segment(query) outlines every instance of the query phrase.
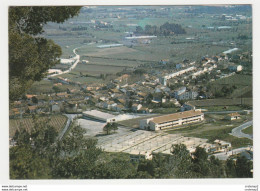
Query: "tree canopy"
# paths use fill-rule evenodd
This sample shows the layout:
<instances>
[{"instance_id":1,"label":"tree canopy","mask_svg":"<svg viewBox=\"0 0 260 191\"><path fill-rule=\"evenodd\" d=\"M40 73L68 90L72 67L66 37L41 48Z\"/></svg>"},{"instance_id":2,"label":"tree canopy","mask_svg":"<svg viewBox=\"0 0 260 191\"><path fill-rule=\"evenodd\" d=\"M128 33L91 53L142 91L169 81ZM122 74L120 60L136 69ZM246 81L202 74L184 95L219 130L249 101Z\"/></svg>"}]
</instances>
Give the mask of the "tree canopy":
<instances>
[{"instance_id":1,"label":"tree canopy","mask_svg":"<svg viewBox=\"0 0 260 191\"><path fill-rule=\"evenodd\" d=\"M158 27L155 25L146 25L144 29L140 26L137 26L136 29L136 33L140 34L153 35L160 35L169 36L175 34L186 34L186 32L184 28L179 24L171 23L167 22L165 23L159 27Z\"/></svg>"},{"instance_id":2,"label":"tree canopy","mask_svg":"<svg viewBox=\"0 0 260 191\"><path fill-rule=\"evenodd\" d=\"M49 7L43 7L35 6L27 7L15 6L9 8L9 58L9 96L10 100L15 100L22 96L23 93L31 86L33 82L41 80L45 75L48 69L58 63L62 52L61 48L51 40L44 39L41 35L44 31L43 27L48 22L54 22L61 23L70 18L71 18L79 13L81 7L64 7L66 6L59 7L55 6Z\"/></svg>"}]
</instances>

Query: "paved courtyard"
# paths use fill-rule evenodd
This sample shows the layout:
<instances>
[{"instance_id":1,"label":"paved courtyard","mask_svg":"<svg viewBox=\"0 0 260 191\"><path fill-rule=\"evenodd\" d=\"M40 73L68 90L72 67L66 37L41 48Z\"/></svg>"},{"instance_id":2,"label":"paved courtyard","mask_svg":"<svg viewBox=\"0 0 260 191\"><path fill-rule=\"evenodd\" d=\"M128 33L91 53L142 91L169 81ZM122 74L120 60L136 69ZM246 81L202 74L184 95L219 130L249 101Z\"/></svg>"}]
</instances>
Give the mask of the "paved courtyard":
<instances>
[{"instance_id":1,"label":"paved courtyard","mask_svg":"<svg viewBox=\"0 0 260 191\"><path fill-rule=\"evenodd\" d=\"M147 152L159 153L159 152L167 154L171 154L171 146L174 144L185 144L189 151L195 151L196 147L206 142L208 139L203 139L192 137L184 137L180 135L169 134L162 132L149 131L132 129L127 127L119 126L117 131L114 134L113 130L110 135L105 135L103 131L103 127L105 126L106 122L101 122L84 119L78 119L78 123L85 129L87 130L86 136L90 137L94 137L98 139L98 146L108 152L112 152L141 153Z\"/></svg>"}]
</instances>

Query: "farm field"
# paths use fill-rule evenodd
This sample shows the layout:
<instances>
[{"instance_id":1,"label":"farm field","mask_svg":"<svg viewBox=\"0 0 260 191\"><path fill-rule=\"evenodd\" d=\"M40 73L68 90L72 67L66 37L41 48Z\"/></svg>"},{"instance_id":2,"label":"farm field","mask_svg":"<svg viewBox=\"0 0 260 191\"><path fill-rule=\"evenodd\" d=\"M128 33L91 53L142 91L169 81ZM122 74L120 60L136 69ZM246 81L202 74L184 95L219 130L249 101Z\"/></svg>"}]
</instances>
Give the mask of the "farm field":
<instances>
[{"instance_id":1,"label":"farm field","mask_svg":"<svg viewBox=\"0 0 260 191\"><path fill-rule=\"evenodd\" d=\"M12 137L13 137L17 129L18 131L22 128L26 128L25 129L30 132L33 127L33 121L32 116L21 119L10 119L9 122L9 136ZM49 125L53 126L57 131L58 132L60 132L65 125L67 121L67 117L62 115L51 115L51 116L50 120ZM48 117L40 117L39 119L40 121L44 121L48 119Z\"/></svg>"},{"instance_id":2,"label":"farm field","mask_svg":"<svg viewBox=\"0 0 260 191\"><path fill-rule=\"evenodd\" d=\"M60 77L65 78L67 78L73 81L76 81L82 83L102 83L105 81L101 80L103 79L97 78L96 74L94 78L93 76L87 77L81 77L79 72L71 72L67 74L60 75ZM85 75L87 74L83 72L84 76ZM92 72L91 76L93 74Z\"/></svg>"},{"instance_id":3,"label":"farm field","mask_svg":"<svg viewBox=\"0 0 260 191\"><path fill-rule=\"evenodd\" d=\"M104 65L98 64L93 64L89 63L91 64L78 64L78 65L73 72L77 74L78 73L82 72L83 74L87 74L97 76L101 74L111 74L116 73L123 70L125 67L123 66L111 65L110 66L108 62L107 66L105 63Z\"/></svg>"},{"instance_id":4,"label":"farm field","mask_svg":"<svg viewBox=\"0 0 260 191\"><path fill-rule=\"evenodd\" d=\"M163 59L168 59L175 64L181 62L185 59L192 61L200 61L202 56L215 56L233 47L235 41L238 48L242 50L248 50L252 45L251 40L243 41L237 39L238 35L241 31L250 38L252 31L251 22L242 22L238 24L229 23L230 31L222 30L216 30L217 27L227 25L226 21L222 21L210 13L203 14L203 17L189 15L185 11L188 7L181 7L170 6L170 11L161 16L155 16L151 15L146 17L138 16L129 12L123 17L113 17L109 16L103 17L98 17L108 11L113 11L121 7L113 6L105 6L99 9L108 10L104 12L95 10L90 13L82 12L77 16L57 25L54 23L46 23L44 35L62 47L62 58L68 58L73 55L73 49L78 47L77 52L81 57L81 60L89 60L88 64L78 64L76 68L68 74L61 75L61 77L65 77L71 80L86 83L90 83L103 82L98 77L102 74L114 74L122 71L128 68L134 68L142 64L149 63L157 63ZM146 25L161 27L165 22L180 24L185 30L187 34L169 35L171 36L158 35L147 44L133 42L133 46L126 42L125 37L136 31L136 26L140 26L144 29ZM251 87L249 77L241 76L239 80L231 78L226 82L224 78L222 81L217 80L215 86L220 87L223 83L234 84L239 87L233 93L230 97L238 97L243 96L250 97ZM95 28L95 21L111 23L112 26L107 28ZM121 47L107 48L99 48L96 46L107 44L125 44ZM153 9L157 12L161 12L161 7L154 6ZM73 30L78 27L84 27L84 30ZM245 77L245 83L237 84ZM80 71L84 75L88 75L86 78L79 75ZM131 11L132 7L123 7ZM207 27L215 27L214 31ZM145 8L150 9L150 7Z\"/></svg>"}]
</instances>

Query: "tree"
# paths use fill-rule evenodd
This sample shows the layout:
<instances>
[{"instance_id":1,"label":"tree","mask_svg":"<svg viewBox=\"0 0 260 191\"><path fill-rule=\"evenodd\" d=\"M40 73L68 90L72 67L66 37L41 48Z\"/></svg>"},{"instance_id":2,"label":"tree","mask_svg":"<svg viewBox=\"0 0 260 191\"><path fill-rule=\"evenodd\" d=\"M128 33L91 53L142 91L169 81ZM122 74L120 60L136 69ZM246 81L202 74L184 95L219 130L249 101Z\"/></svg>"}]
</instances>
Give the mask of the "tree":
<instances>
[{"instance_id":1,"label":"tree","mask_svg":"<svg viewBox=\"0 0 260 191\"><path fill-rule=\"evenodd\" d=\"M59 141L57 143L56 151L54 151L58 154L59 154L61 150L63 153L63 155L70 155L78 153L87 148L93 147L94 144L95 146L95 141L89 140L84 138L84 134L86 133L86 130L84 129L79 125L72 124L71 130L69 134L66 137Z\"/></svg>"},{"instance_id":2,"label":"tree","mask_svg":"<svg viewBox=\"0 0 260 191\"><path fill-rule=\"evenodd\" d=\"M137 26L136 29L136 33L140 34L143 33L143 28L141 26Z\"/></svg>"},{"instance_id":3,"label":"tree","mask_svg":"<svg viewBox=\"0 0 260 191\"><path fill-rule=\"evenodd\" d=\"M64 7L66 6L58 7L39 7L37 6L29 7L14 6L9 8L9 26L8 30L9 34L9 100L17 100L31 86L33 82L41 80L45 75L48 69L58 63L62 52L60 47L52 41L38 36L44 32L43 27L47 22L56 22L61 23L79 13L80 7Z\"/></svg>"},{"instance_id":4,"label":"tree","mask_svg":"<svg viewBox=\"0 0 260 191\"><path fill-rule=\"evenodd\" d=\"M32 102L36 104L38 104L38 98L34 96L32 98Z\"/></svg>"},{"instance_id":5,"label":"tree","mask_svg":"<svg viewBox=\"0 0 260 191\"><path fill-rule=\"evenodd\" d=\"M118 124L116 123L112 123L112 125L111 126L115 134L116 129L117 131L118 129Z\"/></svg>"},{"instance_id":6,"label":"tree","mask_svg":"<svg viewBox=\"0 0 260 191\"><path fill-rule=\"evenodd\" d=\"M217 158L213 155L210 158L210 163L209 161L210 165L210 177L215 178L219 178L223 177L224 173L222 172L224 171L223 166L219 159Z\"/></svg>"},{"instance_id":7,"label":"tree","mask_svg":"<svg viewBox=\"0 0 260 191\"><path fill-rule=\"evenodd\" d=\"M10 178L13 179L30 179L49 178L50 167L49 164L48 160L45 158L40 157L30 146L31 145L20 145L10 148L10 162L9 167L10 165Z\"/></svg>"},{"instance_id":8,"label":"tree","mask_svg":"<svg viewBox=\"0 0 260 191\"><path fill-rule=\"evenodd\" d=\"M166 168L165 167L165 163L167 162L168 158L169 157L162 154L163 153L159 153L157 154L153 154L153 158L152 160L154 167L154 177L157 178L167 178L168 169Z\"/></svg>"},{"instance_id":9,"label":"tree","mask_svg":"<svg viewBox=\"0 0 260 191\"><path fill-rule=\"evenodd\" d=\"M103 131L105 131L107 135L109 135L111 130L112 130L113 127L112 127L111 123L108 123L104 126Z\"/></svg>"},{"instance_id":10,"label":"tree","mask_svg":"<svg viewBox=\"0 0 260 191\"><path fill-rule=\"evenodd\" d=\"M251 170L253 169L253 165L252 162L245 158L247 157L244 156L240 156L237 158L236 165L236 169L235 167L236 171L237 177L242 178L248 177L246 178L252 177L252 175Z\"/></svg>"},{"instance_id":11,"label":"tree","mask_svg":"<svg viewBox=\"0 0 260 191\"><path fill-rule=\"evenodd\" d=\"M228 178L232 178L237 176L236 175L235 163L233 159L230 158L226 160L226 173Z\"/></svg>"},{"instance_id":12,"label":"tree","mask_svg":"<svg viewBox=\"0 0 260 191\"><path fill-rule=\"evenodd\" d=\"M136 170L134 167L134 165L129 162L129 159L125 159L120 157L116 158L114 158L110 161L106 161L98 165L92 170L92 174L94 178L103 179L119 179L134 178L136 175Z\"/></svg>"},{"instance_id":13,"label":"tree","mask_svg":"<svg viewBox=\"0 0 260 191\"><path fill-rule=\"evenodd\" d=\"M167 169L167 171L166 176L169 178L189 178L193 177L192 172L190 169L191 167L191 157L185 145L181 144L174 144L176 145L172 145L171 150L172 155L170 155L165 164L165 167L163 168Z\"/></svg>"},{"instance_id":14,"label":"tree","mask_svg":"<svg viewBox=\"0 0 260 191\"><path fill-rule=\"evenodd\" d=\"M16 179L26 179L45 178L49 178L51 172L50 165L49 156L52 155L51 150L51 145L52 147L57 135L55 128L49 125L49 120L40 118L37 116L33 116L34 125L31 131L29 133L26 129L22 129L20 132L16 131L14 138L17 142L17 146L10 148L10 177Z\"/></svg>"},{"instance_id":15,"label":"tree","mask_svg":"<svg viewBox=\"0 0 260 191\"><path fill-rule=\"evenodd\" d=\"M57 86L53 86L52 88L56 94L59 92L61 92L61 88Z\"/></svg>"},{"instance_id":16,"label":"tree","mask_svg":"<svg viewBox=\"0 0 260 191\"><path fill-rule=\"evenodd\" d=\"M194 157L193 160L195 163L202 161L206 161L208 157L208 155L204 148L199 147L198 146L193 154Z\"/></svg>"},{"instance_id":17,"label":"tree","mask_svg":"<svg viewBox=\"0 0 260 191\"><path fill-rule=\"evenodd\" d=\"M152 177L154 177L155 173L154 170L155 172L155 167L153 162L151 160L147 160L143 159L145 160L140 160L138 165L137 172L144 171L142 172L146 172Z\"/></svg>"},{"instance_id":18,"label":"tree","mask_svg":"<svg viewBox=\"0 0 260 191\"><path fill-rule=\"evenodd\" d=\"M203 177L207 177L209 173L210 168L209 167L209 163L207 159L208 158L208 154L206 152L204 148L199 147L198 146L193 154L192 165L192 171L198 175L196 176Z\"/></svg>"},{"instance_id":19,"label":"tree","mask_svg":"<svg viewBox=\"0 0 260 191\"><path fill-rule=\"evenodd\" d=\"M22 128L19 132L17 129L13 138L17 143L17 145L22 145L31 143L30 142L30 134L26 131L27 130L23 128L23 130Z\"/></svg>"},{"instance_id":20,"label":"tree","mask_svg":"<svg viewBox=\"0 0 260 191\"><path fill-rule=\"evenodd\" d=\"M73 125L70 133L66 135L63 139L57 142L57 145L52 152L54 154L50 158L51 161L52 173L53 178L94 178L92 172L93 168L95 168L99 156L102 152L102 150L96 147L97 143L97 139L86 139L84 136L85 130L78 125Z\"/></svg>"}]
</instances>

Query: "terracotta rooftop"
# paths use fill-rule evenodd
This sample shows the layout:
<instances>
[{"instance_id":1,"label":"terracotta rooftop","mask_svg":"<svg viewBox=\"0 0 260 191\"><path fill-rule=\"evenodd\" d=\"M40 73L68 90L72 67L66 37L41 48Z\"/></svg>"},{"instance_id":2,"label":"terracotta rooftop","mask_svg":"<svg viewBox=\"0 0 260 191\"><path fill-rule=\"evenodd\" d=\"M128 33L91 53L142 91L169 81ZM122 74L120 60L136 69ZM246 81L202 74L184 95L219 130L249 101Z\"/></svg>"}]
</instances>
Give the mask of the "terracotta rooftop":
<instances>
[{"instance_id":1,"label":"terracotta rooftop","mask_svg":"<svg viewBox=\"0 0 260 191\"><path fill-rule=\"evenodd\" d=\"M27 99L29 99L35 96L36 96L38 95L34 95L26 94Z\"/></svg>"},{"instance_id":2,"label":"terracotta rooftop","mask_svg":"<svg viewBox=\"0 0 260 191\"><path fill-rule=\"evenodd\" d=\"M153 118L154 119L150 121L153 121L155 123L160 123L170 121L177 120L181 118L191 117L203 114L201 111L197 110L189 110L191 111L187 111L171 114L165 115Z\"/></svg>"},{"instance_id":3,"label":"terracotta rooftop","mask_svg":"<svg viewBox=\"0 0 260 191\"><path fill-rule=\"evenodd\" d=\"M30 110L34 110L38 107L34 106L28 106L28 109Z\"/></svg>"},{"instance_id":4,"label":"terracotta rooftop","mask_svg":"<svg viewBox=\"0 0 260 191\"><path fill-rule=\"evenodd\" d=\"M237 113L233 113L227 114L232 117L233 116L240 116L240 114L236 112Z\"/></svg>"}]
</instances>

